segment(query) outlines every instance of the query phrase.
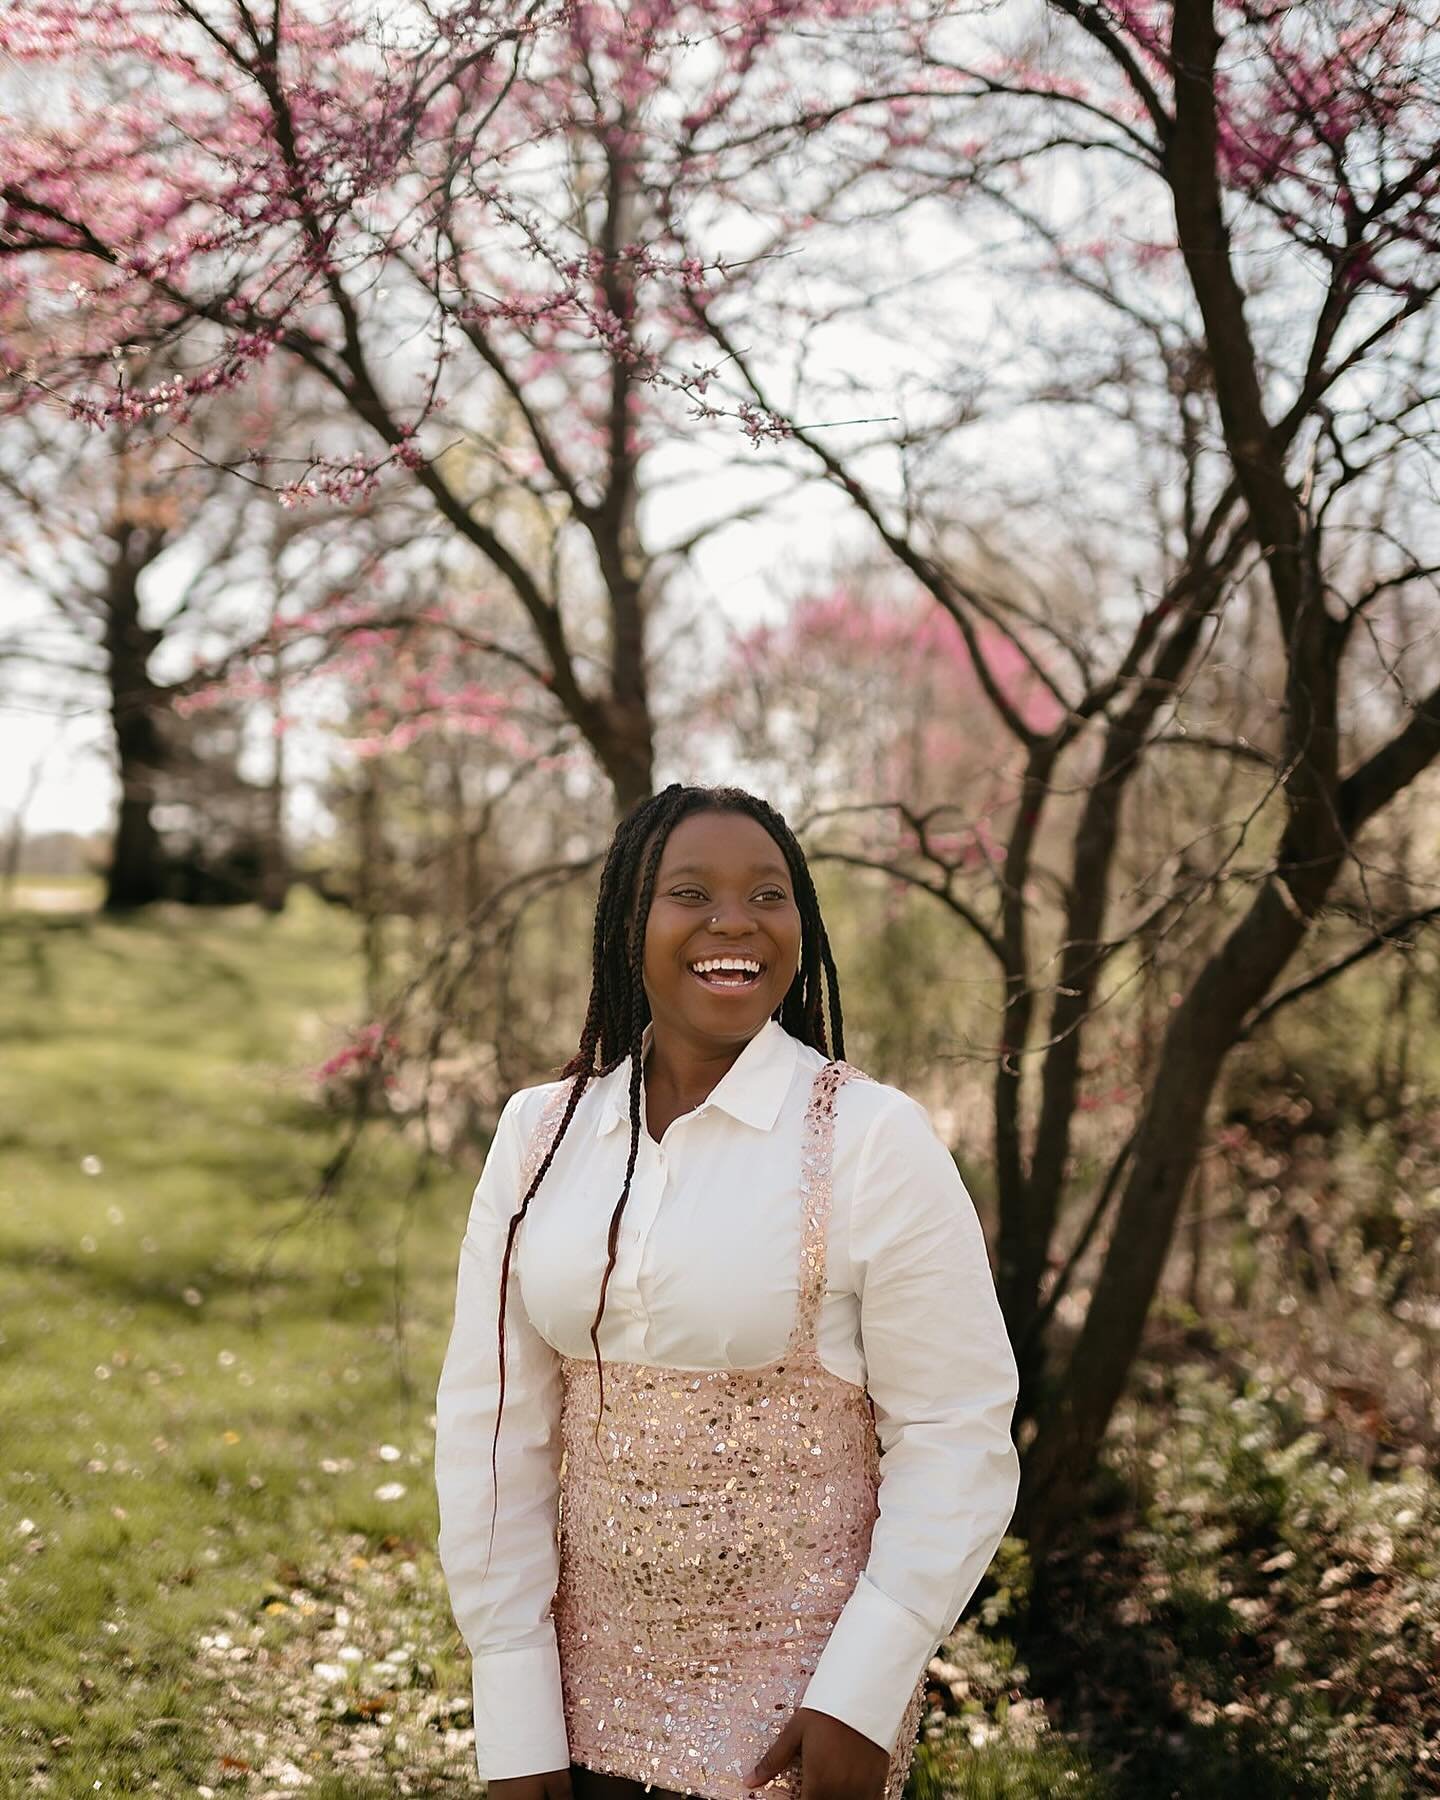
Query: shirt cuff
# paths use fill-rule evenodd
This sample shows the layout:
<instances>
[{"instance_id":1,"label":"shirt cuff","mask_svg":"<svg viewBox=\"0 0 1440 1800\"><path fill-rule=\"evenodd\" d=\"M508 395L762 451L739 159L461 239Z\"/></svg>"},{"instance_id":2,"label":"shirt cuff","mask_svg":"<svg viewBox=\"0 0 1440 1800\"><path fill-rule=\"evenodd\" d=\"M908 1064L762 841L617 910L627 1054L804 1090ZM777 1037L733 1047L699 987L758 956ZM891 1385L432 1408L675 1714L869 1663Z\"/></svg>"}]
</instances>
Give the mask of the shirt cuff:
<instances>
[{"instance_id":1,"label":"shirt cuff","mask_svg":"<svg viewBox=\"0 0 1440 1800\"><path fill-rule=\"evenodd\" d=\"M549 1641L539 1646L483 1652L472 1660L473 1705L477 1769L481 1780L500 1779L569 1769L568 1738L564 1713L558 1647L552 1631Z\"/></svg>"},{"instance_id":2,"label":"shirt cuff","mask_svg":"<svg viewBox=\"0 0 1440 1800\"><path fill-rule=\"evenodd\" d=\"M836 1717L891 1752L905 1709L938 1643L928 1624L887 1596L862 1572L831 1632L800 1705Z\"/></svg>"}]
</instances>

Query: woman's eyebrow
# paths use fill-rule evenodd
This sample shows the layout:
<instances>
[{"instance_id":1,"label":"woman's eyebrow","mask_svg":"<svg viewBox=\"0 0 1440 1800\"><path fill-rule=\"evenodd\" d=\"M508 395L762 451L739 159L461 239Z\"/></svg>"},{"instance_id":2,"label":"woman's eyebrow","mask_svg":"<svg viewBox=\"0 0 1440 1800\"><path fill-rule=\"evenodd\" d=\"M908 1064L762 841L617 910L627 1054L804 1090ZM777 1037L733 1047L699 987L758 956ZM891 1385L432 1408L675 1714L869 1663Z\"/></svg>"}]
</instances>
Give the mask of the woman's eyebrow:
<instances>
[{"instance_id":1,"label":"woman's eyebrow","mask_svg":"<svg viewBox=\"0 0 1440 1800\"><path fill-rule=\"evenodd\" d=\"M750 871L751 875L762 874L777 875L788 878L788 871L780 862L769 860L751 864ZM708 876L713 873L713 866L690 863L677 866L668 873L667 879L689 874Z\"/></svg>"}]
</instances>

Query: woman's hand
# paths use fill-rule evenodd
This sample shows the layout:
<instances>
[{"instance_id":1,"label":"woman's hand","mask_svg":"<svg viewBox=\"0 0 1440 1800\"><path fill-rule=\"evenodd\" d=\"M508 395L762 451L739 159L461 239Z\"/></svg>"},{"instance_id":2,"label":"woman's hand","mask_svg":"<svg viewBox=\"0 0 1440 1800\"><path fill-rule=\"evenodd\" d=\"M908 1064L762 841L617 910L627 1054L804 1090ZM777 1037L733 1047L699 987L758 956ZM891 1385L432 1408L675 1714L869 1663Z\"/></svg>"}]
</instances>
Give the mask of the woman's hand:
<instances>
[{"instance_id":1,"label":"woman's hand","mask_svg":"<svg viewBox=\"0 0 1440 1800\"><path fill-rule=\"evenodd\" d=\"M518 1777L491 1779L486 1784L490 1800L571 1800L572 1794L571 1768L568 1764L563 1769Z\"/></svg>"},{"instance_id":2,"label":"woman's hand","mask_svg":"<svg viewBox=\"0 0 1440 1800\"><path fill-rule=\"evenodd\" d=\"M881 1800L889 1773L890 1753L875 1741L831 1715L801 1707L792 1712L789 1720L744 1781L748 1787L759 1787L779 1773L803 1749L802 1800Z\"/></svg>"}]
</instances>

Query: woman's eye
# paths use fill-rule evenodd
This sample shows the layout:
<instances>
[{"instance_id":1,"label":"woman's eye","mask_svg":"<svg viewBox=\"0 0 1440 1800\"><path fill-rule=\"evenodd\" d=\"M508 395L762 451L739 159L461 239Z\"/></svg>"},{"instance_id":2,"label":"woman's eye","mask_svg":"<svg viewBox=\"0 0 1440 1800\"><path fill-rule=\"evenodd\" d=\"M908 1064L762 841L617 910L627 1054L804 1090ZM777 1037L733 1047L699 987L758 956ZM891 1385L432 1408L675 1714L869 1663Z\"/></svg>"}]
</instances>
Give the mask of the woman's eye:
<instances>
[{"instance_id":1,"label":"woman's eye","mask_svg":"<svg viewBox=\"0 0 1440 1800\"><path fill-rule=\"evenodd\" d=\"M689 886L669 891L672 898L705 900L707 897L704 891L694 887ZM784 891L777 888L771 888L760 893L757 898L784 902L787 897Z\"/></svg>"}]
</instances>

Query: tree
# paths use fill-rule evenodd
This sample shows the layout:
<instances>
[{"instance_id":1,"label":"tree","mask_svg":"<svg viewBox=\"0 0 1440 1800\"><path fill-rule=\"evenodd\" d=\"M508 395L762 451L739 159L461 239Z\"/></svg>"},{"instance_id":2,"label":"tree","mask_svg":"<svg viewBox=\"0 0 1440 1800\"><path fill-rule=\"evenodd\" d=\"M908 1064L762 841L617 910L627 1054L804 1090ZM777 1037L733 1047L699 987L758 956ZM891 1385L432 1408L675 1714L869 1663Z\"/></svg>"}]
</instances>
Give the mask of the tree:
<instances>
[{"instance_id":1,"label":"tree","mask_svg":"<svg viewBox=\"0 0 1440 1800\"><path fill-rule=\"evenodd\" d=\"M0 558L36 609L13 620L2 655L15 678L74 689L71 699L88 699L93 683L103 687L120 793L105 888L105 910L124 911L176 892L157 806L184 789L188 802L204 811L206 786L223 778L213 745L206 760L173 709L198 645L236 630L244 613L234 594L253 573L254 495L201 467L179 468L175 451L142 422L122 425L103 443L73 424L34 414L10 422L0 460Z\"/></svg>"},{"instance_id":2,"label":"tree","mask_svg":"<svg viewBox=\"0 0 1440 1800\"><path fill-rule=\"evenodd\" d=\"M554 696L591 748L623 807L650 790L654 753L646 620L708 527L676 535L647 531L640 513L656 452L684 423L692 372L681 363L695 326L684 296L714 280L741 281L689 247L686 200L708 176L696 135L765 101L802 9L736 0L726 5L378 5L319 16L291 0L155 0L139 6L8 0L0 8L0 47L34 74L45 99L5 132L0 243L5 367L19 406L57 397L96 425L162 419L176 426L275 357L307 372L335 402L328 433L255 445L233 464L295 505L320 496L355 498L398 473L417 484L448 531L476 552L527 630L495 645ZM173 359L171 379L139 386L125 372L128 346ZM517 495L548 528L520 541L494 515Z\"/></svg>"},{"instance_id":3,"label":"tree","mask_svg":"<svg viewBox=\"0 0 1440 1800\"><path fill-rule=\"evenodd\" d=\"M795 415L784 347L801 343L810 371L840 276L806 305L791 274L783 337L715 300L695 303L726 361L725 395L768 418L779 461L818 469L903 572L956 624L991 716L1016 752L1014 804L993 826L1004 845L970 925L992 956L1004 1001L994 1067L996 1151L1002 1210L999 1278L1033 1420L1018 1518L1038 1538L1063 1520L1120 1396L1164 1268L1225 1057L1279 1008L1436 917L1420 881L1397 907L1373 903L1367 829L1440 753L1440 689L1428 636L1387 643L1386 620L1436 590L1433 441L1422 425L1440 397L1432 327L1440 268L1440 182L1432 10L1317 0L1287 8L1057 0L992 44L972 28L912 44L887 86L899 99L815 123L855 180L828 221L848 247L877 177L908 194L911 241L943 214L955 235L985 219L1012 310L991 314L983 349L1008 418L1045 419L1056 483L1035 485L1033 443L1011 506L977 499L963 434L989 416L961 319L926 319L906 283L911 332L877 315L875 335L931 354L933 403L923 413L897 375L886 392L899 422L849 454ZM1123 1150L1103 1179L1072 1251L1086 1248L1108 1214L1109 1238L1081 1329L1061 1356L1052 1321L1075 1257L1057 1244L1092 1023L1110 977L1186 932L1200 954L1165 953L1173 1002ZM1242 807L1213 838L1166 840L1139 890L1118 891L1127 814L1148 768L1180 746L1242 776ZM1186 717L1248 613L1278 677L1270 728L1261 734ZM1036 937L1031 896L1058 811L1068 843L1052 980ZM1059 716L1039 726L1015 704L981 632L998 631L1055 697ZM1064 565L1095 572L1089 620L1046 604L1044 585ZM894 861L948 890L956 867L912 834ZM1029 296L1040 289L1065 300L1025 337ZM1107 589L1116 570L1133 571L1141 602L1123 607ZM1308 949L1312 973L1285 985L1293 961ZM777 180L776 231L795 200ZM867 402L848 359L845 393Z\"/></svg>"},{"instance_id":4,"label":"tree","mask_svg":"<svg viewBox=\"0 0 1440 1800\"><path fill-rule=\"evenodd\" d=\"M701 466L679 439L685 418L742 423L765 503L787 482L818 481L964 644L963 685L1013 759L1013 793L989 820L998 854L969 869L893 794L890 865L946 894L993 963L1000 997L994 1092L1002 1296L1025 1362L1030 1423L1021 1523L1043 1537L1092 1460L1141 1339L1226 1054L1305 981L1282 982L1302 952L1335 969L1418 928L1425 906L1371 907L1364 830L1440 750L1440 699L1424 642L1389 656L1377 623L1434 586L1426 409L1435 403L1436 99L1424 8L1319 0L1275 10L1183 0L1067 0L998 12L855 0L371 10L321 24L295 6L170 0L144 11L6 6L1 43L51 75L103 65L124 96L146 75L164 103L86 105L10 134L0 240L17 396L59 396L94 421L184 416L273 357L306 370L338 403L323 441L273 443L236 466L291 501L371 492L382 475L404 476L483 563L522 636L483 627L468 640L546 691L591 747L622 806L650 786L656 728L647 636L685 558L730 508L662 541L654 523L663 481ZM1175 992L1129 1140L1065 1246L1090 1027L1112 981L1139 960ZM1151 850L1130 841L1136 798L1181 757L1206 758L1212 796L1232 784L1240 814ZM1252 632L1280 679L1261 734L1187 716L1192 695L1225 691L1217 659ZM1073 1344L1056 1339L1056 1298L1108 1218L1112 1224L1087 1316ZM185 353L178 380L137 393L111 353L128 342ZM1054 970L1036 938L1036 890L1058 893ZM1041 851L1058 825L1069 863L1052 870ZM957 264L985 316L956 305ZM1016 670L1048 710L1017 703ZM1336 927L1360 941L1324 960ZM1348 685L1374 692L1347 717Z\"/></svg>"}]
</instances>

